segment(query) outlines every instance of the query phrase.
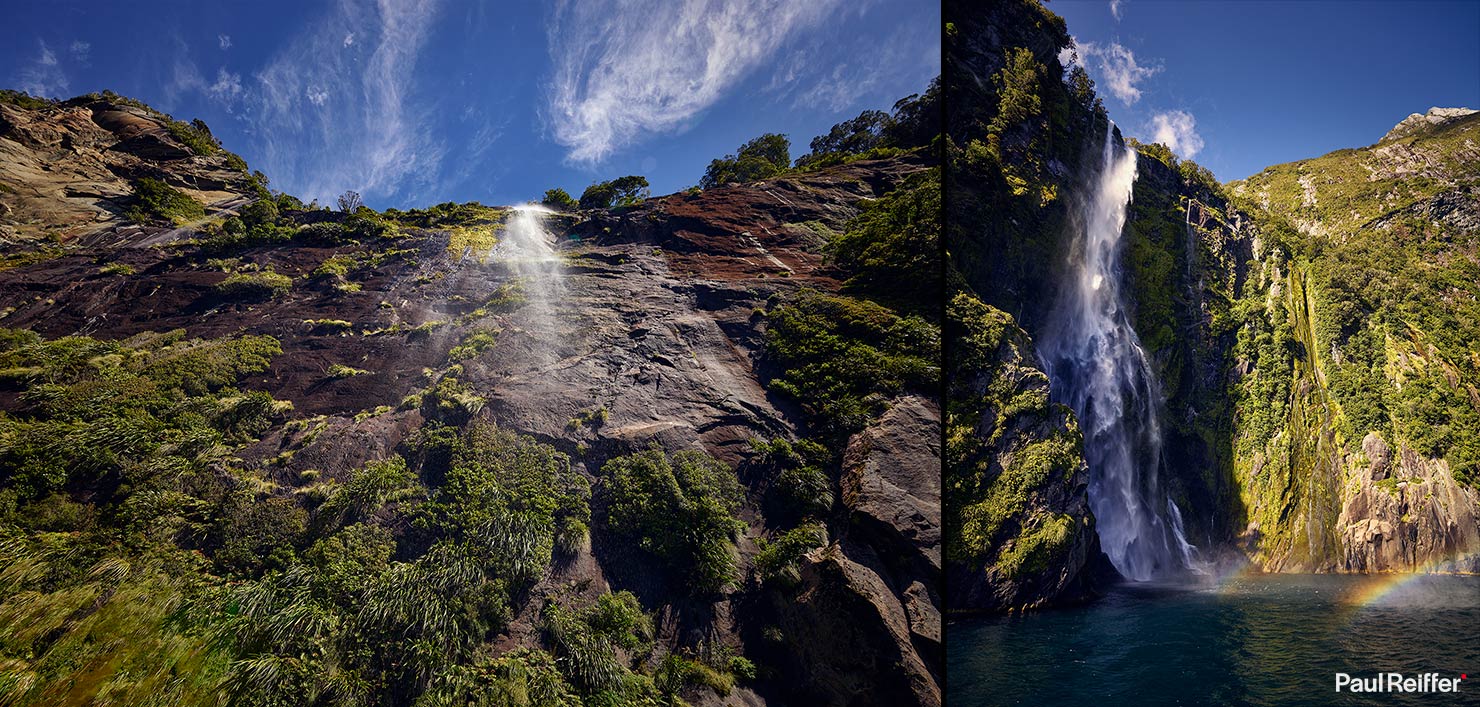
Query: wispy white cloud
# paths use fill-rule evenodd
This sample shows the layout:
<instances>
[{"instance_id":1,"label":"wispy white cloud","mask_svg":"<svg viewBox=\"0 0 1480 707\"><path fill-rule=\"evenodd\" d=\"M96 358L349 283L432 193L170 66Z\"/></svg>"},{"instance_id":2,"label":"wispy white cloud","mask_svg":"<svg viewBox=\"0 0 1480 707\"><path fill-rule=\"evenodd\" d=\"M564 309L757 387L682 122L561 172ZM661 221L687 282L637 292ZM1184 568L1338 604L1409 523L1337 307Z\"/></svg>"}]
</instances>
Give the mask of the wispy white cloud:
<instances>
[{"instance_id":1,"label":"wispy white cloud","mask_svg":"<svg viewBox=\"0 0 1480 707\"><path fill-rule=\"evenodd\" d=\"M725 0L567 0L558 5L546 30L554 68L546 118L556 141L567 149L567 158L573 162L593 164L646 136L679 130L727 94L738 83L779 50L795 32L821 23L841 0L729 2Z\"/></svg>"},{"instance_id":2,"label":"wispy white cloud","mask_svg":"<svg viewBox=\"0 0 1480 707\"><path fill-rule=\"evenodd\" d=\"M438 7L438 0L339 0L329 15L296 39L248 82L245 118L258 148L260 168L274 178L274 186L308 199L328 200L350 188L369 196L409 193L433 183L445 149L423 126L428 121L412 95L414 70Z\"/></svg>"},{"instance_id":3,"label":"wispy white cloud","mask_svg":"<svg viewBox=\"0 0 1480 707\"><path fill-rule=\"evenodd\" d=\"M223 67L218 70L216 81L207 87L206 91L214 99L229 106L244 95L240 74L232 73Z\"/></svg>"},{"instance_id":4,"label":"wispy white cloud","mask_svg":"<svg viewBox=\"0 0 1480 707\"><path fill-rule=\"evenodd\" d=\"M81 64L87 64L90 57L91 44L85 41L75 40L69 45L69 50L73 58Z\"/></svg>"},{"instance_id":5,"label":"wispy white cloud","mask_svg":"<svg viewBox=\"0 0 1480 707\"><path fill-rule=\"evenodd\" d=\"M38 40L39 52L35 59L22 69L19 74L17 84L20 89L34 96L53 98L64 97L69 90L69 82L56 55L44 41Z\"/></svg>"},{"instance_id":6,"label":"wispy white cloud","mask_svg":"<svg viewBox=\"0 0 1480 707\"><path fill-rule=\"evenodd\" d=\"M227 50L231 48L232 44L232 38L226 34L218 34L218 44L221 50Z\"/></svg>"},{"instance_id":7,"label":"wispy white cloud","mask_svg":"<svg viewBox=\"0 0 1480 707\"><path fill-rule=\"evenodd\" d=\"M1196 130L1196 119L1189 113L1178 109L1153 115L1147 129L1152 136L1152 141L1166 145L1172 152L1185 159L1192 159L1206 144Z\"/></svg>"},{"instance_id":8,"label":"wispy white cloud","mask_svg":"<svg viewBox=\"0 0 1480 707\"><path fill-rule=\"evenodd\" d=\"M1109 7L1114 19L1118 21L1121 19L1121 10L1122 0L1110 0Z\"/></svg>"},{"instance_id":9,"label":"wispy white cloud","mask_svg":"<svg viewBox=\"0 0 1480 707\"><path fill-rule=\"evenodd\" d=\"M1158 65L1142 66L1131 50L1115 42L1107 45L1075 40L1075 47L1082 61L1086 62L1092 57L1096 59L1102 84L1118 99L1126 105L1135 104L1142 96L1139 84L1162 71L1162 67Z\"/></svg>"}]
</instances>

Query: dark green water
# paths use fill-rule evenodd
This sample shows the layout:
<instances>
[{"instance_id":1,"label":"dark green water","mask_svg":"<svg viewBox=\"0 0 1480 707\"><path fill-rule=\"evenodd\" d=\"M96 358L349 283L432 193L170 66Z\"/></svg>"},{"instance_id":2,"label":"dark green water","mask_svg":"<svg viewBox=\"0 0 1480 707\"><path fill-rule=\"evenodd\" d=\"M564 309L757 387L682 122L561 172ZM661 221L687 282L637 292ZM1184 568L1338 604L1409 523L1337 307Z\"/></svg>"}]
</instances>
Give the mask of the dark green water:
<instances>
[{"instance_id":1,"label":"dark green water","mask_svg":"<svg viewBox=\"0 0 1480 707\"><path fill-rule=\"evenodd\" d=\"M1014 616L958 621L948 624L947 693L951 707L1002 705L1252 705L1480 705L1480 576L1415 576L1396 584L1394 578L1327 575L1257 575L1225 580L1220 586L1196 589L1125 584L1095 603L1081 607ZM1458 693L1356 694L1334 692L1337 671L1367 678L1381 672L1438 673L1447 678L1468 674Z\"/></svg>"}]
</instances>

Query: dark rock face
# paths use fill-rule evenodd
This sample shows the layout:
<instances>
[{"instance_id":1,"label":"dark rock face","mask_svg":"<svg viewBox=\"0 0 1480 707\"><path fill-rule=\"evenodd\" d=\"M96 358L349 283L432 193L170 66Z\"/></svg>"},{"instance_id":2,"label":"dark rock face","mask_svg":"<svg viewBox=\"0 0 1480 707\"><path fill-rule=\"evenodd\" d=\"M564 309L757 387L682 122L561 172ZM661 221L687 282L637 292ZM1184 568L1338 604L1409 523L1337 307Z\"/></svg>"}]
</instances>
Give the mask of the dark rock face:
<instances>
[{"instance_id":1,"label":"dark rock face","mask_svg":"<svg viewBox=\"0 0 1480 707\"><path fill-rule=\"evenodd\" d=\"M1032 341L1008 314L960 294L948 310L949 354L953 374L948 396L946 499L947 524L946 571L948 610L961 613L1018 610L1081 601L1095 596L1116 574L1100 549L1087 494L1088 477L1077 420L1067 406L1049 402L1049 380L1033 359Z\"/></svg>"}]
</instances>

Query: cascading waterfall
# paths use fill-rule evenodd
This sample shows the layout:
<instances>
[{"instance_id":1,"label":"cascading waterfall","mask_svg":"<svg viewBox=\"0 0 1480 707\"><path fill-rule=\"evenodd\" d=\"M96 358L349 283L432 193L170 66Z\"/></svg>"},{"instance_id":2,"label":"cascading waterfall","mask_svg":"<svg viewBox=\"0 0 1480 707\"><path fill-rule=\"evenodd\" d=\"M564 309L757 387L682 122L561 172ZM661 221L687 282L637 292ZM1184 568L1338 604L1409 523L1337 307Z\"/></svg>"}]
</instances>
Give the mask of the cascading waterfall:
<instances>
[{"instance_id":1,"label":"cascading waterfall","mask_svg":"<svg viewBox=\"0 0 1480 707\"><path fill-rule=\"evenodd\" d=\"M1177 575L1194 566L1196 549L1185 540L1177 507L1159 488L1158 475L1163 463L1161 433L1158 420L1161 394L1146 355L1129 320L1120 289L1120 241L1137 174L1136 151L1115 142L1112 124L1107 123L1101 168L1085 180L1085 196L1071 212L1072 244L1067 278L1039 345L1055 394L1078 414L1084 437L1084 451L1090 473L1089 502L1097 520L1101 546L1120 573L1137 582Z\"/></svg>"},{"instance_id":2,"label":"cascading waterfall","mask_svg":"<svg viewBox=\"0 0 1480 707\"><path fill-rule=\"evenodd\" d=\"M531 330L531 335L550 345L537 348L548 357L555 357L554 344L560 340L556 310L565 294L564 272L561 259L554 247L555 236L546 229L544 223L545 216L555 212L545 207L532 204L523 204L512 207L514 213L505 225L492 255L494 261L505 264L520 280L526 304L523 309L525 323Z\"/></svg>"}]
</instances>

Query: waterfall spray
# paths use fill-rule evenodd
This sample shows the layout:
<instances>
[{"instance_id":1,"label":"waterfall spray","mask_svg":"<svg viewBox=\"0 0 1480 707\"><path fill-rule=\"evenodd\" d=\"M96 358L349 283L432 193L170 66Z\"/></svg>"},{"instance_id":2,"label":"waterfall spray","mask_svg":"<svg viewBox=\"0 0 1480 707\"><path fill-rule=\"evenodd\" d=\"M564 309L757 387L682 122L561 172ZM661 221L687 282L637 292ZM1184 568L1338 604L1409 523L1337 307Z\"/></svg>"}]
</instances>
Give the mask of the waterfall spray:
<instances>
[{"instance_id":1,"label":"waterfall spray","mask_svg":"<svg viewBox=\"0 0 1480 707\"><path fill-rule=\"evenodd\" d=\"M506 224L493 251L493 260L503 264L519 278L525 300L523 321L529 329L529 334L545 344L530 352L551 360L558 358L555 346L562 338L556 311L565 295L564 271L561 259L554 247L555 236L545 229L544 217L555 212L535 204L523 204L512 207L514 212Z\"/></svg>"},{"instance_id":2,"label":"waterfall spray","mask_svg":"<svg viewBox=\"0 0 1480 707\"><path fill-rule=\"evenodd\" d=\"M1089 501L1096 518L1102 547L1121 574L1138 582L1178 573L1190 567L1196 550L1182 535L1180 513L1159 487L1158 474L1163 462L1161 432L1158 419L1161 394L1146 355L1129 320L1120 289L1120 241L1137 174L1137 153L1114 140L1114 126L1108 120L1100 169L1085 179L1085 196L1071 212L1072 245L1068 271L1057 302L1039 345L1055 394L1078 414L1084 437L1085 456L1090 472Z\"/></svg>"}]
</instances>

